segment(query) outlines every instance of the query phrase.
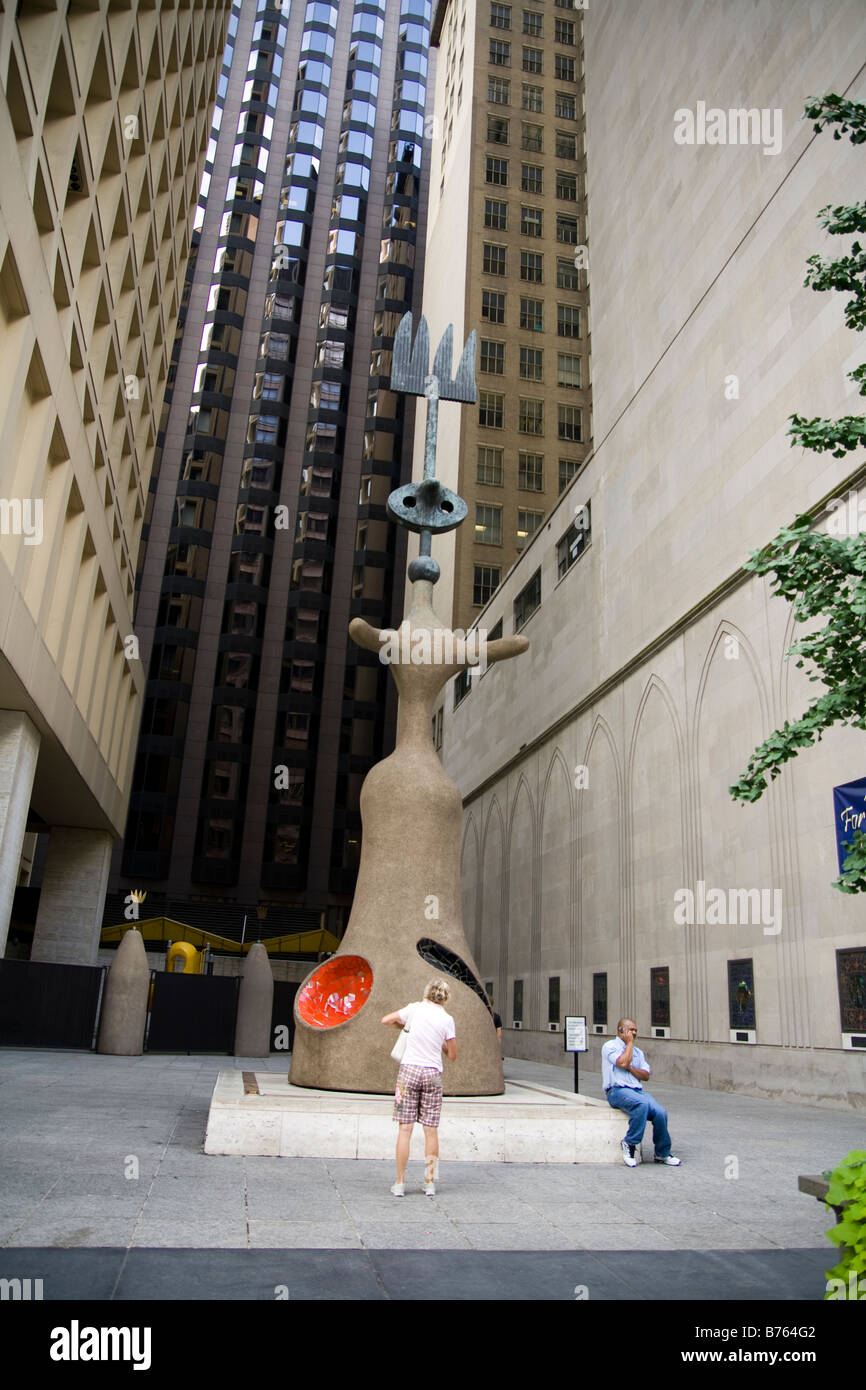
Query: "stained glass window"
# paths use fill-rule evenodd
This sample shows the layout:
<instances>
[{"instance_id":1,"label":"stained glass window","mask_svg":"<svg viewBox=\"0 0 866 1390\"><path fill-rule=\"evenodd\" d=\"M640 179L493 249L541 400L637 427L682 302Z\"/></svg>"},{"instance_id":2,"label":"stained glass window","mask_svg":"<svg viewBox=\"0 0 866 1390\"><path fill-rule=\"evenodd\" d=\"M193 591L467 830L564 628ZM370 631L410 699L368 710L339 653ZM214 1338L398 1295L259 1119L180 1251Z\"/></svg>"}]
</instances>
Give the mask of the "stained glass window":
<instances>
[{"instance_id":1,"label":"stained glass window","mask_svg":"<svg viewBox=\"0 0 866 1390\"><path fill-rule=\"evenodd\" d=\"M756 1017L753 961L750 959L728 960L728 989L730 1026L732 1030L754 1030L756 1026Z\"/></svg>"}]
</instances>

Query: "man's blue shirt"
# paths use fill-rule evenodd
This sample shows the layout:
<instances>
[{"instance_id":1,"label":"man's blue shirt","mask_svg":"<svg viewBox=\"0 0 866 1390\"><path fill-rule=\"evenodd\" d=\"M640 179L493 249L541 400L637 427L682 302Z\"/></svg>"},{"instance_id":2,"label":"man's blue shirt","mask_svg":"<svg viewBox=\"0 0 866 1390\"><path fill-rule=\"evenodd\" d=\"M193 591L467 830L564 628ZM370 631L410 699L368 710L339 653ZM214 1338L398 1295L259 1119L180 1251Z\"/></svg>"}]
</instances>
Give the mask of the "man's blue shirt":
<instances>
[{"instance_id":1,"label":"man's blue shirt","mask_svg":"<svg viewBox=\"0 0 866 1390\"><path fill-rule=\"evenodd\" d=\"M615 1061L626 1049L626 1042L618 1036L606 1042L602 1049L602 1067L603 1087L605 1092L613 1086L619 1086L642 1089L642 1083L627 1070L616 1066ZM632 1052L632 1065L642 1070L651 1071L642 1050L634 1044Z\"/></svg>"}]
</instances>

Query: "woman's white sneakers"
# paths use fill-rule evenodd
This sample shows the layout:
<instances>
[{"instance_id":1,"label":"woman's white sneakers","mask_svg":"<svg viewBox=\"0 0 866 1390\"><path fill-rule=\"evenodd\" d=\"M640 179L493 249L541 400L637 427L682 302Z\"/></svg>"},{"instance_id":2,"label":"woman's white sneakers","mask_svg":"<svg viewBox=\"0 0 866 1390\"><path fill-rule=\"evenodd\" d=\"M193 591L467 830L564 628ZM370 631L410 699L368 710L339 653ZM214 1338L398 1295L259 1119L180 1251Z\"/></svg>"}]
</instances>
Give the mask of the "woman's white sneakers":
<instances>
[{"instance_id":1,"label":"woman's white sneakers","mask_svg":"<svg viewBox=\"0 0 866 1390\"><path fill-rule=\"evenodd\" d=\"M393 1196L398 1197L403 1197L405 1194L405 1183L401 1182L395 1182L391 1187L390 1191Z\"/></svg>"},{"instance_id":2,"label":"woman's white sneakers","mask_svg":"<svg viewBox=\"0 0 866 1390\"><path fill-rule=\"evenodd\" d=\"M425 1195L430 1196L435 1196L435 1183L432 1181L425 1181L424 1187Z\"/></svg>"}]
</instances>

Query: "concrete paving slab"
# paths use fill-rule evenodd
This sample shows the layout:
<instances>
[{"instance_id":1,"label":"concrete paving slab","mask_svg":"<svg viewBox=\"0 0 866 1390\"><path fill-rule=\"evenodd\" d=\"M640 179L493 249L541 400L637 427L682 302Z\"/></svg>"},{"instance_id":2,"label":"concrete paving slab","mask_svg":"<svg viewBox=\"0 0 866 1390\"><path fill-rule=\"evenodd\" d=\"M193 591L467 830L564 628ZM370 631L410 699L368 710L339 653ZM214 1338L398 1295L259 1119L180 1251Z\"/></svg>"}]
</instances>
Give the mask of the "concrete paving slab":
<instances>
[{"instance_id":1,"label":"concrete paving slab","mask_svg":"<svg viewBox=\"0 0 866 1390\"><path fill-rule=\"evenodd\" d=\"M280 1220L256 1221L250 1220L249 1225L250 1242L257 1247L282 1248L289 1250L302 1249L324 1250L329 1249L362 1249L362 1242L352 1222L319 1221L300 1223Z\"/></svg>"},{"instance_id":2,"label":"concrete paving slab","mask_svg":"<svg viewBox=\"0 0 866 1390\"><path fill-rule=\"evenodd\" d=\"M819 1172L862 1143L862 1115L679 1087L653 1087L671 1114L672 1132L684 1164L674 1171L645 1161L642 1166L456 1162L443 1152L438 1196L428 1200L421 1194L422 1164L410 1164L407 1198L392 1199L393 1160L209 1156L201 1152L211 1091L218 1071L251 1069L230 1058L102 1058L89 1054L3 1051L0 1055L0 1099L5 1117L0 1142L0 1244L6 1253L23 1245L40 1247L58 1261L122 1244L137 1258L150 1248L162 1259L200 1254L205 1263L214 1257L230 1259L259 1252L271 1260L282 1248L300 1259L304 1249L350 1256L363 1254L362 1241L385 1241L392 1226L400 1260L412 1253L407 1244L414 1237L425 1272L435 1256L477 1258L486 1252L501 1271L526 1255L545 1254L555 1262L578 1250L671 1259L665 1270L682 1298L692 1294L685 1261L715 1254L721 1258L711 1277L733 1278L738 1262L753 1261L750 1297L771 1297L778 1256L793 1256L780 1297L793 1297L790 1288L824 1289L824 1272L837 1258L824 1233L831 1222L819 1203L797 1191L798 1172ZM561 1089L568 1073L557 1067L509 1062L506 1069L543 1088ZM128 1154L138 1156L140 1177L134 1184L121 1175ZM582 1072L581 1087L600 1093L600 1077ZM739 1179L724 1178L730 1155L738 1156ZM478 1299L486 1276L479 1266L473 1274ZM501 1279L489 1282L490 1296L501 1298ZM285 1078L285 1057L271 1070Z\"/></svg>"}]
</instances>

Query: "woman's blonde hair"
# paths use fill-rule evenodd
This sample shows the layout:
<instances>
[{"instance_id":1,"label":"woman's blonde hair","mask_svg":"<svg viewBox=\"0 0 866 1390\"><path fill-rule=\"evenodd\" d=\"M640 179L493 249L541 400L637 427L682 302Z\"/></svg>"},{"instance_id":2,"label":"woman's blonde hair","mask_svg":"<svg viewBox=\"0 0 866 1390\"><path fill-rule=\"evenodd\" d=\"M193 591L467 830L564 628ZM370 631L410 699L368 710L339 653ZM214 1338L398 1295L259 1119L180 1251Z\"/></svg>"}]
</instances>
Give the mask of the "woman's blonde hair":
<instances>
[{"instance_id":1,"label":"woman's blonde hair","mask_svg":"<svg viewBox=\"0 0 866 1390\"><path fill-rule=\"evenodd\" d=\"M447 1002L450 995L450 988L447 982L441 978L434 978L427 986L424 993L424 999L439 1005L443 1005Z\"/></svg>"}]
</instances>

